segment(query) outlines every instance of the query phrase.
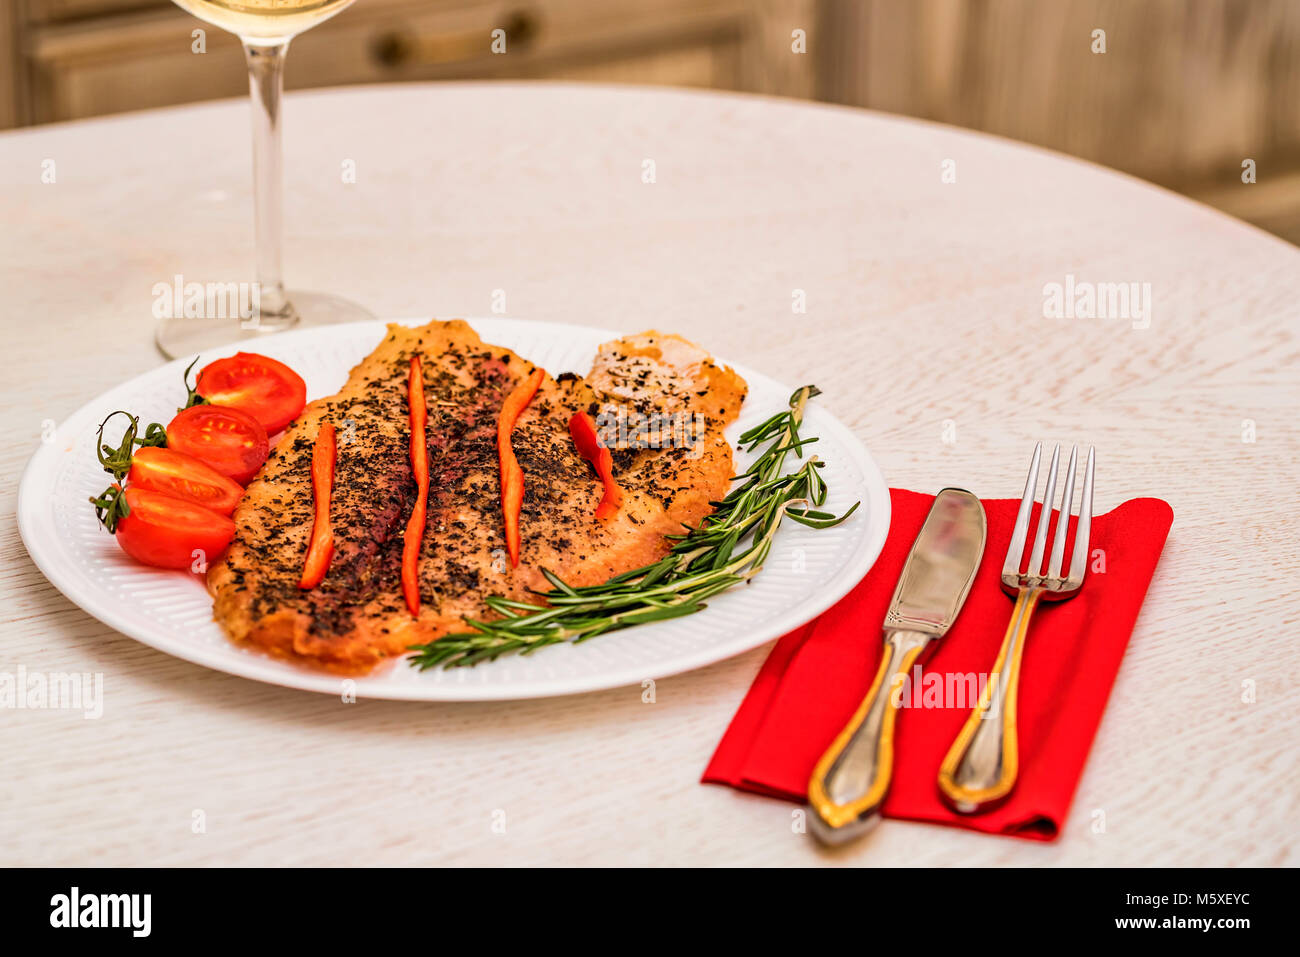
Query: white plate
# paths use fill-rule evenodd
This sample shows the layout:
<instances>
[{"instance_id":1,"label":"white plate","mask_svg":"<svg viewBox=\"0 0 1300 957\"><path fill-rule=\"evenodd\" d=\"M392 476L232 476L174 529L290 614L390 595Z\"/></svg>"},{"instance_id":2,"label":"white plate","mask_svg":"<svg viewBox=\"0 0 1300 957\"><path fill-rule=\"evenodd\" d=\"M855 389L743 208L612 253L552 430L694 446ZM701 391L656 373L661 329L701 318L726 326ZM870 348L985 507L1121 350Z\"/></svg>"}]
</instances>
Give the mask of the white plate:
<instances>
[{"instance_id":1,"label":"white plate","mask_svg":"<svg viewBox=\"0 0 1300 957\"><path fill-rule=\"evenodd\" d=\"M844 425L814 401L807 410L803 434L820 438L815 448L831 491L826 507L838 513L860 499L859 511L842 526L818 531L788 521L779 532L764 570L752 583L711 599L708 608L698 614L613 633L576 646L558 645L465 668L419 672L400 661L353 682L359 697L422 700L498 700L577 693L633 684L701 667L752 649L816 617L848 592L872 566L884 542L890 521L889 492L870 454ZM100 396L75 413L32 457L20 485L17 515L22 538L35 563L63 594L97 619L159 650L218 670L279 685L333 694L343 691L343 678L272 658L230 642L212 618L211 601L199 577L184 572L150 569L134 563L98 525L88 500L108 483L93 454L98 423L112 410L125 409L149 421L168 422L180 399L183 358L146 373ZM285 333L258 340L253 348L290 365L305 378L309 399L333 393L344 384L348 371L382 340L384 322L364 322ZM551 372L587 373L599 344L620 334L578 326L511 319L469 320L485 341L511 348ZM735 366L751 388L729 439L784 408L793 389L745 367ZM205 362L239 350L233 346L204 353Z\"/></svg>"}]
</instances>

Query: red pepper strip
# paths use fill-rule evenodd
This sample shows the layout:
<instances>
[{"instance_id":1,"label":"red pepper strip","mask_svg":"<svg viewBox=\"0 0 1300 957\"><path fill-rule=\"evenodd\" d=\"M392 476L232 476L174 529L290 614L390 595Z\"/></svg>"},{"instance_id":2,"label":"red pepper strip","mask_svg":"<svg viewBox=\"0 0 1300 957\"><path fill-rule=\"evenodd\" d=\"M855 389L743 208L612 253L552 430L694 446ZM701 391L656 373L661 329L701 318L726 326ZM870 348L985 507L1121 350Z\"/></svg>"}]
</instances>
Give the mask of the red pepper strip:
<instances>
[{"instance_id":1,"label":"red pepper strip","mask_svg":"<svg viewBox=\"0 0 1300 957\"><path fill-rule=\"evenodd\" d=\"M414 617L419 614L420 602L418 568L420 548L426 523L427 498L429 481L426 429L427 413L421 363L418 356L412 355L408 380L408 398L410 429L410 457L417 488L416 502L404 532L401 576L403 593L408 610Z\"/></svg>"},{"instance_id":2,"label":"red pepper strip","mask_svg":"<svg viewBox=\"0 0 1300 957\"><path fill-rule=\"evenodd\" d=\"M501 498L508 554L513 567L519 565L520 543L519 519L524 492L524 477L511 445L511 433L519 416L529 403L544 378L544 370L538 367L512 391L505 401L499 415L497 441L500 469Z\"/></svg>"},{"instance_id":3,"label":"red pepper strip","mask_svg":"<svg viewBox=\"0 0 1300 957\"><path fill-rule=\"evenodd\" d=\"M311 465L314 505L314 517L312 531L299 588L306 590L312 589L324 579L331 561L333 550L333 538L330 517L330 506L336 459L336 437L334 425L325 421L320 427L313 449Z\"/></svg>"},{"instance_id":4,"label":"red pepper strip","mask_svg":"<svg viewBox=\"0 0 1300 957\"><path fill-rule=\"evenodd\" d=\"M569 429L576 449L580 455L594 467L604 486L604 494L595 512L597 519L609 518L618 512L622 501L622 491L613 476L612 453L600 442L595 424L590 415L579 410L569 420Z\"/></svg>"}]
</instances>

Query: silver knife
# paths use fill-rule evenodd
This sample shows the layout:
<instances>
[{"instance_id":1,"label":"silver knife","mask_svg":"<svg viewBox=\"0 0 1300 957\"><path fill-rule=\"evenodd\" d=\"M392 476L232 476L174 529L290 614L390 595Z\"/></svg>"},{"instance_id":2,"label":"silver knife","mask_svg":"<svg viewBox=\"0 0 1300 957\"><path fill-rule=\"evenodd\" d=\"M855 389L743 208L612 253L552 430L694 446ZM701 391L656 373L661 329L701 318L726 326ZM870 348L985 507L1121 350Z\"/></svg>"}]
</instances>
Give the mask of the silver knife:
<instances>
[{"instance_id":1,"label":"silver knife","mask_svg":"<svg viewBox=\"0 0 1300 957\"><path fill-rule=\"evenodd\" d=\"M946 487L937 496L904 566L884 622L884 649L879 667L865 700L816 765L809 784L811 831L819 840L831 844L843 843L869 830L879 819L879 811L890 786L893 765L894 727L898 707L892 690L952 626L965 600L982 557L986 536L986 517L979 499L968 491Z\"/></svg>"}]
</instances>

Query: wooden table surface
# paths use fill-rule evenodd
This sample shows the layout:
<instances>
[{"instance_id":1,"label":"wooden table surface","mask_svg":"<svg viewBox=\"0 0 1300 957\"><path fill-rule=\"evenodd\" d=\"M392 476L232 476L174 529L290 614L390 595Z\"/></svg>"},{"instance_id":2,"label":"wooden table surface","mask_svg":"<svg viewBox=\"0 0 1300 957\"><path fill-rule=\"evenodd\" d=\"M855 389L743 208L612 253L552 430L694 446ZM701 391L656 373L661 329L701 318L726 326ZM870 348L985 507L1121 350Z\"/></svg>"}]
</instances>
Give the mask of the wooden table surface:
<instances>
[{"instance_id":1,"label":"wooden table surface","mask_svg":"<svg viewBox=\"0 0 1300 957\"><path fill-rule=\"evenodd\" d=\"M991 497L1017 495L1033 440L1096 442L1099 510L1141 494L1169 500L1175 521L1062 836L1052 845L890 821L852 848L829 854L791 830L791 805L698 784L699 775L769 648L658 683L656 703L642 704L640 687L523 703L421 704L339 699L254 683L173 659L90 619L46 582L27 556L14 523L16 482L47 420L59 421L100 392L161 362L152 345L152 286L177 274L200 280L245 277L252 263L248 105L233 101L0 135L0 278L6 363L0 445L0 670L104 672L103 718L67 711L0 710L0 863L11 864L1262 864L1300 863L1300 628L1300 434L1300 253L1277 239L1140 181L1006 141L888 116L777 100L634 88L446 83L292 95L286 104L287 273L291 286L339 292L389 316L493 314L494 290L504 290L506 315L619 328L680 330L723 356L789 381L812 381L876 456L890 484L930 491L954 483ZM1044 317L1044 285L1074 281L1150 283L1150 321Z\"/></svg>"}]
</instances>

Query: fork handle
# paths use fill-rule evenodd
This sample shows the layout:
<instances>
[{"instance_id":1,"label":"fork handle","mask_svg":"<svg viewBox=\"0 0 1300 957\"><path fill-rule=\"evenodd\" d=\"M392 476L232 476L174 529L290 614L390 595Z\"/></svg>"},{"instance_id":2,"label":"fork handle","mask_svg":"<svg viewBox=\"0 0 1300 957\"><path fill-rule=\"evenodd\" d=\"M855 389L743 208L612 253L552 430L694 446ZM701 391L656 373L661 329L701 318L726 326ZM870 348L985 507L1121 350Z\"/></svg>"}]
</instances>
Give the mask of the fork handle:
<instances>
[{"instance_id":1,"label":"fork handle","mask_svg":"<svg viewBox=\"0 0 1300 957\"><path fill-rule=\"evenodd\" d=\"M959 813L972 814L990 809L1004 800L1014 788L1018 774L1017 697L1021 662L1030 620L1044 590L1037 588L1020 590L990 678L977 703L941 764L938 780L940 791L949 804Z\"/></svg>"},{"instance_id":2,"label":"fork handle","mask_svg":"<svg viewBox=\"0 0 1300 957\"><path fill-rule=\"evenodd\" d=\"M887 633L879 667L869 691L856 712L817 763L809 783L809 802L813 812L810 822L812 833L824 843L839 844L865 832L878 822L880 808L892 779L894 726L898 708L893 699L893 690L919 659L933 637L919 632L892 630Z\"/></svg>"}]
</instances>

